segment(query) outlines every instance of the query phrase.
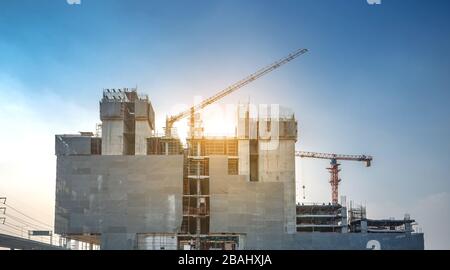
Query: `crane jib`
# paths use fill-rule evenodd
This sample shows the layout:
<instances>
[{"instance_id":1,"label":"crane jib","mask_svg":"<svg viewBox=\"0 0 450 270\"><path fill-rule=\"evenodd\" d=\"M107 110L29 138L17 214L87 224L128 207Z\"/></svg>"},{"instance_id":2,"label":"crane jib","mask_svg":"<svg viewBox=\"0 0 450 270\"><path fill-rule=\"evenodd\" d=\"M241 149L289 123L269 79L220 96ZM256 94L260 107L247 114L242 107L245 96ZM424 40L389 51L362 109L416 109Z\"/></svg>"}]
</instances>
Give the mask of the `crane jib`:
<instances>
[{"instance_id":1,"label":"crane jib","mask_svg":"<svg viewBox=\"0 0 450 270\"><path fill-rule=\"evenodd\" d=\"M174 116L167 117L166 122L166 132L170 133L170 129L176 121L177 121L192 114L196 110L202 109L212 103L237 90L260 77L268 73L286 63L292 60L302 54L306 53L309 50L304 48L303 49L299 49L294 52L290 54L286 57L279 60L266 67L261 69L255 73L250 75L243 79L219 92L215 95L211 97L206 99L199 104L192 107Z\"/></svg>"}]
</instances>

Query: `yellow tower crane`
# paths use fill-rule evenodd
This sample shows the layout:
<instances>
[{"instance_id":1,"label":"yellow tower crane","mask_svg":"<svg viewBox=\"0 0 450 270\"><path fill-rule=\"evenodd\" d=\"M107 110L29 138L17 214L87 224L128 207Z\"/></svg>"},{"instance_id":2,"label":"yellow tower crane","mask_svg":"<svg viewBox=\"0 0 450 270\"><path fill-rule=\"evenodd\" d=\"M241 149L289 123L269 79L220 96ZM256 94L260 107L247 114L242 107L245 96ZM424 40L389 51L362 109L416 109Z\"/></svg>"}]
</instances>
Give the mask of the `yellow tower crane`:
<instances>
[{"instance_id":1,"label":"yellow tower crane","mask_svg":"<svg viewBox=\"0 0 450 270\"><path fill-rule=\"evenodd\" d=\"M194 112L198 111L213 103L237 90L268 73L289 62L299 56L307 52L309 49L298 49L287 56L275 62L270 65L263 68L241 80L235 83L220 91L216 94L204 100L200 103L178 114L166 118L165 137L172 137L172 133L171 131L174 123L190 115L191 115L191 121L190 125L192 130L194 125L193 121L194 117L193 118Z\"/></svg>"}]
</instances>

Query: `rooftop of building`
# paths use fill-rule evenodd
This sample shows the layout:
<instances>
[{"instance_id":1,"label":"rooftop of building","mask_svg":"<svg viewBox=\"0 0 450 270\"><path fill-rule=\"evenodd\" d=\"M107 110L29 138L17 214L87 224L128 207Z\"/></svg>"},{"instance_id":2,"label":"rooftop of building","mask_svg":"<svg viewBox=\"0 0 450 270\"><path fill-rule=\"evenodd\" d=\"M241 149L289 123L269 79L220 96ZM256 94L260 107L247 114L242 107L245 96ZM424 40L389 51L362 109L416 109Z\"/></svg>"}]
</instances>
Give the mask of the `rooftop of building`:
<instances>
[{"instance_id":1,"label":"rooftop of building","mask_svg":"<svg viewBox=\"0 0 450 270\"><path fill-rule=\"evenodd\" d=\"M104 89L103 92L103 96L102 101L111 101L116 102L114 101L125 102L133 102L136 100L140 100L149 101L148 95L144 94L138 94L137 89L138 88L119 88L117 89L114 88L110 89Z\"/></svg>"}]
</instances>

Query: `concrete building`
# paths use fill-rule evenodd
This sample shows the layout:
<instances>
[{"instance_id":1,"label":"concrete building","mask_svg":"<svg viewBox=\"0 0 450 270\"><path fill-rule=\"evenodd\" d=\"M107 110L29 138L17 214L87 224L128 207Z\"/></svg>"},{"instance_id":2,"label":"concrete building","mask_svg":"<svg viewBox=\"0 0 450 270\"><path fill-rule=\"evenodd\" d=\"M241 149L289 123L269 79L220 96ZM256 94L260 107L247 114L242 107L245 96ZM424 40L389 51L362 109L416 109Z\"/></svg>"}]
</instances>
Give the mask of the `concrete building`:
<instances>
[{"instance_id":1,"label":"concrete building","mask_svg":"<svg viewBox=\"0 0 450 270\"><path fill-rule=\"evenodd\" d=\"M136 89L106 89L103 94L103 98L100 102L100 118L102 121L102 155L147 155L147 138L150 137L155 129L155 117L153 108L147 96L138 95Z\"/></svg>"},{"instance_id":2,"label":"concrete building","mask_svg":"<svg viewBox=\"0 0 450 270\"><path fill-rule=\"evenodd\" d=\"M55 219L55 232L68 238L98 245L103 249L363 249L375 247L399 249L423 249L423 234L414 233L411 219L398 220L393 223L367 220L365 215L352 216L348 224L346 205L314 206L297 205L295 199L295 143L297 139L297 123L293 114L286 109L275 106L252 106L243 103L238 109L236 137L208 137L197 131L188 138L185 148L178 138L154 136L154 113L148 98L138 95L136 90L120 90L105 90L100 105L100 117L102 121L102 138L89 133L55 136L55 150L57 161Z\"/></svg>"}]
</instances>

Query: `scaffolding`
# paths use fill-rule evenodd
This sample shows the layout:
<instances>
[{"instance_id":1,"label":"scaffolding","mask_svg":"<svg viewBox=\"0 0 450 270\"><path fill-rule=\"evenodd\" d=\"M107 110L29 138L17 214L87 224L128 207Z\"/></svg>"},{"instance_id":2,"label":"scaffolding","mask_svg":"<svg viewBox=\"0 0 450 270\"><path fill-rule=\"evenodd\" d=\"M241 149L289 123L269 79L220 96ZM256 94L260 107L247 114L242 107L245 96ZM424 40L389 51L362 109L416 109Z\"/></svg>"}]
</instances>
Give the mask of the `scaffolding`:
<instances>
[{"instance_id":1,"label":"scaffolding","mask_svg":"<svg viewBox=\"0 0 450 270\"><path fill-rule=\"evenodd\" d=\"M210 206L209 199L209 157L201 155L203 147L200 140L195 141L191 140L188 143L188 153L185 154L183 188L183 219L181 229L182 233L189 235L191 238L190 246L195 249L201 249L201 236L209 234L209 212Z\"/></svg>"},{"instance_id":2,"label":"scaffolding","mask_svg":"<svg viewBox=\"0 0 450 270\"><path fill-rule=\"evenodd\" d=\"M227 156L228 160L228 175L238 175L239 168L238 165L238 141L236 138L218 137L207 137L202 139L188 139L189 149L189 157L192 159L196 158L196 159L210 156L211 155L223 155ZM200 164L201 168L206 165Z\"/></svg>"},{"instance_id":3,"label":"scaffolding","mask_svg":"<svg viewBox=\"0 0 450 270\"><path fill-rule=\"evenodd\" d=\"M136 239L136 248L140 250L177 250L177 238L176 234L172 233L138 233Z\"/></svg>"},{"instance_id":4,"label":"scaffolding","mask_svg":"<svg viewBox=\"0 0 450 270\"><path fill-rule=\"evenodd\" d=\"M297 205L296 209L297 219L297 232L343 232L343 227L346 227L347 222L343 221L346 219L345 211L345 207L338 204L304 204L300 205Z\"/></svg>"},{"instance_id":5,"label":"scaffolding","mask_svg":"<svg viewBox=\"0 0 450 270\"><path fill-rule=\"evenodd\" d=\"M364 220L367 218L366 215L366 207L362 205L354 205L353 201L350 201L350 206L348 211L349 215L349 222L350 224L355 221L358 220Z\"/></svg>"},{"instance_id":6,"label":"scaffolding","mask_svg":"<svg viewBox=\"0 0 450 270\"><path fill-rule=\"evenodd\" d=\"M158 137L149 137L151 138L147 138L147 155L178 155L183 154L183 146L180 140L178 138Z\"/></svg>"},{"instance_id":7,"label":"scaffolding","mask_svg":"<svg viewBox=\"0 0 450 270\"><path fill-rule=\"evenodd\" d=\"M182 246L189 246L194 249L202 249L215 248L232 249L236 248L237 244L234 236L233 240L218 240L210 239L209 233L210 215L210 194L209 185L210 181L209 164L211 155L223 155L228 157L228 174L238 175L238 142L236 138L194 138L192 137L187 140L188 147L185 153L183 189L183 219L181 229L181 234L185 236Z\"/></svg>"},{"instance_id":8,"label":"scaffolding","mask_svg":"<svg viewBox=\"0 0 450 270\"><path fill-rule=\"evenodd\" d=\"M189 156L199 156L220 155L225 155L233 157L238 157L238 141L236 138L218 137L205 137L200 139L195 138L188 139L189 149Z\"/></svg>"}]
</instances>

